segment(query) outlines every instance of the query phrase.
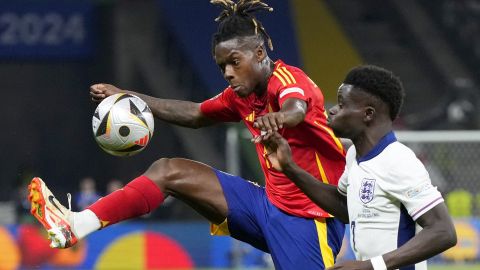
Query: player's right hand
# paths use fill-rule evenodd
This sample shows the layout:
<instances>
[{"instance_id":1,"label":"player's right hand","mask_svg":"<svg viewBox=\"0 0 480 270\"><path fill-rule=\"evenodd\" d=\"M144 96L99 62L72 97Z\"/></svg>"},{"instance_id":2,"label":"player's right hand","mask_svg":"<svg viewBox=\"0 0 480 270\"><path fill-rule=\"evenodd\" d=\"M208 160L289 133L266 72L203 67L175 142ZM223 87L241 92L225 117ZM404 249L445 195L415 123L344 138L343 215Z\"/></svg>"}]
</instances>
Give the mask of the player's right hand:
<instances>
[{"instance_id":1,"label":"player's right hand","mask_svg":"<svg viewBox=\"0 0 480 270\"><path fill-rule=\"evenodd\" d=\"M253 126L261 131L261 135L252 138L252 142L259 143L263 141L268 139L274 132L278 131L283 128L286 117L284 112L272 112L256 118Z\"/></svg>"},{"instance_id":2,"label":"player's right hand","mask_svg":"<svg viewBox=\"0 0 480 270\"><path fill-rule=\"evenodd\" d=\"M113 85L101 83L99 84L95 84L91 86L90 87L90 95L92 99L92 101L99 103L100 102L107 97L121 92L123 91Z\"/></svg>"}]
</instances>

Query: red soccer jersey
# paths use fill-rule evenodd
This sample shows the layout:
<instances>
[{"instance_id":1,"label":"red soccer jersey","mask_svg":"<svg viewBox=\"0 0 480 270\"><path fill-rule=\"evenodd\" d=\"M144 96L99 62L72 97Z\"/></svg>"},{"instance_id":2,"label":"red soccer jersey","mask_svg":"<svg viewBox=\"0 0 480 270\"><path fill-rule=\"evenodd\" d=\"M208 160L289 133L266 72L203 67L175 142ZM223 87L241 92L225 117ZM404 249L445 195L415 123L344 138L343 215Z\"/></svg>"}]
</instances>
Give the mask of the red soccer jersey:
<instances>
[{"instance_id":1,"label":"red soccer jersey","mask_svg":"<svg viewBox=\"0 0 480 270\"><path fill-rule=\"evenodd\" d=\"M269 80L267 90L264 96L259 97L253 93L246 97L242 98L236 95L232 88L228 87L223 92L211 99L204 101L201 105L201 111L208 117L224 122L243 121L253 136L259 135L260 131L253 127L254 119L267 113L279 111L283 103L290 98L294 98L304 100L308 107L304 121L293 128L283 128L280 132L287 140L292 150L293 159L298 165L324 183L336 185L345 167L345 154L342 144L327 125L323 94L316 84L299 68L289 66L278 60L275 64L275 69ZM256 144L256 149L265 177L267 195L273 204L284 211L293 215L310 218L319 217L329 217L329 214L317 206L290 180L282 173L275 170L264 156L266 150L262 144Z\"/></svg>"}]
</instances>

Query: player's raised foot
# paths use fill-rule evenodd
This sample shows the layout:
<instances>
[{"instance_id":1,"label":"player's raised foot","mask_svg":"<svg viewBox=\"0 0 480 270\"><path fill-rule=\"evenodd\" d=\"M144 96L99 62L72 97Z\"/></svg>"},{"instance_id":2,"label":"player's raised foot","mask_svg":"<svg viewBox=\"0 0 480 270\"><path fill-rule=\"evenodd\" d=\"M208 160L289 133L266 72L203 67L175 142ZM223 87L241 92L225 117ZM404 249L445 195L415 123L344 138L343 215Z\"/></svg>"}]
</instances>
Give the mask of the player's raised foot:
<instances>
[{"instance_id":1,"label":"player's raised foot","mask_svg":"<svg viewBox=\"0 0 480 270\"><path fill-rule=\"evenodd\" d=\"M28 200L31 202L31 213L44 227L47 231L51 242L50 247L55 248L67 248L72 246L77 243L77 238L72 231L71 225L72 215L71 207L68 209L61 204L47 187L40 177L34 177L29 186ZM71 204L71 198L69 193L68 195L69 205Z\"/></svg>"}]
</instances>

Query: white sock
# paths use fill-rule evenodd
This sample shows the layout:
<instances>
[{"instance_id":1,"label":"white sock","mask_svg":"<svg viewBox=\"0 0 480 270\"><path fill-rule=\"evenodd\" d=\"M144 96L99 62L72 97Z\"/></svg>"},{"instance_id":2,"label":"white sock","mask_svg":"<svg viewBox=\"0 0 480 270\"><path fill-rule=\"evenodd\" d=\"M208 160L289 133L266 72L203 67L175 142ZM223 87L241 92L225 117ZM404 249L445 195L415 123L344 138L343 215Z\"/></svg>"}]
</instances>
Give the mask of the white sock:
<instances>
[{"instance_id":1,"label":"white sock","mask_svg":"<svg viewBox=\"0 0 480 270\"><path fill-rule=\"evenodd\" d=\"M100 229L101 225L100 221L96 215L91 211L91 210L87 209L80 212L73 212L72 224L71 228L73 232L77 239L81 239L91 233Z\"/></svg>"}]
</instances>

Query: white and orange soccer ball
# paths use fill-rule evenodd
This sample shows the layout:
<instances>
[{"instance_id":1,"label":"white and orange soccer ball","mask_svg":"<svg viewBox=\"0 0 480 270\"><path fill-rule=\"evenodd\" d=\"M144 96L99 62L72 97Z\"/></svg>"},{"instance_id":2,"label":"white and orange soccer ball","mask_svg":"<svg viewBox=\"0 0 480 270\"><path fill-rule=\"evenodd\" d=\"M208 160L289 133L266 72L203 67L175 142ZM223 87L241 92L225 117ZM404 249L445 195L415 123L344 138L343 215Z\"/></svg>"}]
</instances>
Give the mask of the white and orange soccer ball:
<instances>
[{"instance_id":1,"label":"white and orange soccer ball","mask_svg":"<svg viewBox=\"0 0 480 270\"><path fill-rule=\"evenodd\" d=\"M108 153L117 156L130 156L136 154L141 151L146 147L153 135L154 129L154 121L152 113L147 104L141 99L134 95L124 93L120 93L107 97L98 105L92 118L92 125L94 137L101 148Z\"/></svg>"}]
</instances>

